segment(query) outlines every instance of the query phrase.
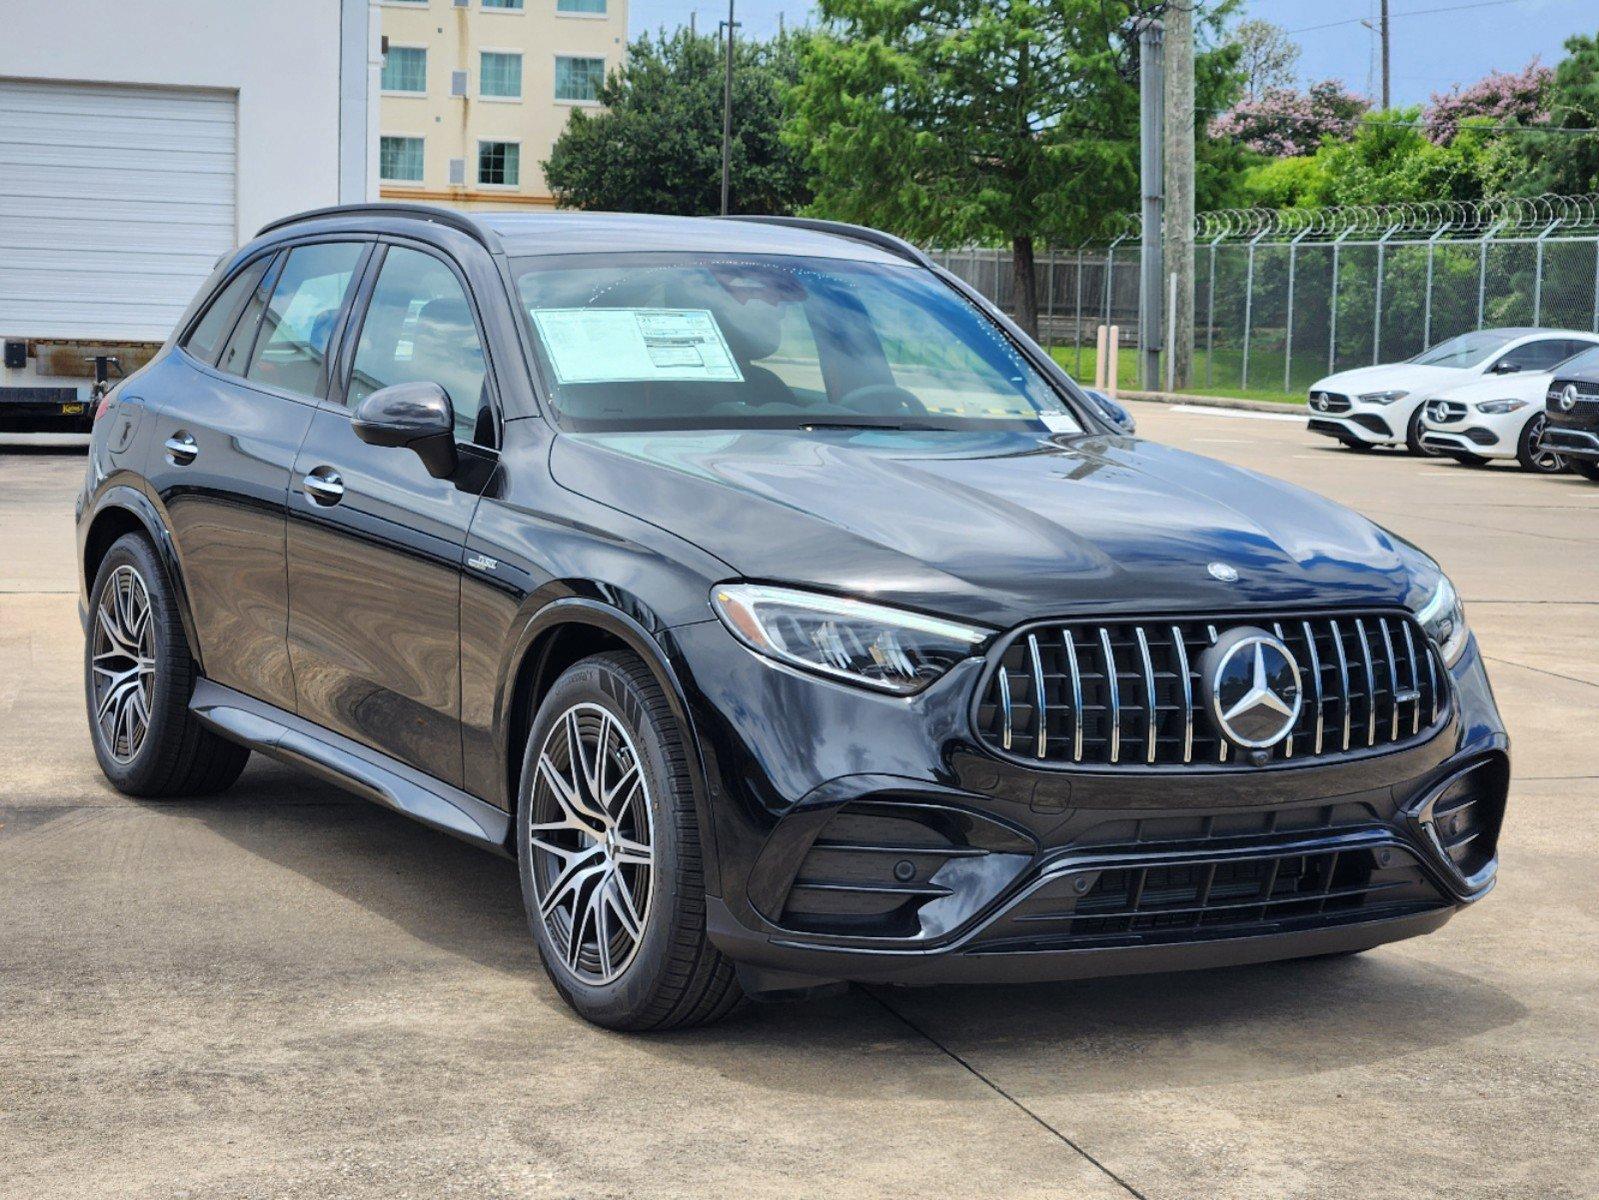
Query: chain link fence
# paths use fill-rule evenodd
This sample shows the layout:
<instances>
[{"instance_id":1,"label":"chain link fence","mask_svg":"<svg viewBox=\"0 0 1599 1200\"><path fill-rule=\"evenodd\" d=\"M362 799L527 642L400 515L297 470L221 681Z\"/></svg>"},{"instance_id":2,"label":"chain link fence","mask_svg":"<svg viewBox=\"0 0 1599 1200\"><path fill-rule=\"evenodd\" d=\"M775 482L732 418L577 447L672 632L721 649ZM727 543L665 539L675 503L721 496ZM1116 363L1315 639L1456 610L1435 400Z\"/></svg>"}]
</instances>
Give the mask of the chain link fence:
<instances>
[{"instance_id":1,"label":"chain link fence","mask_svg":"<svg viewBox=\"0 0 1599 1200\"><path fill-rule=\"evenodd\" d=\"M1195 269L1195 356L1187 391L1301 396L1315 379L1335 371L1412 357L1428 346L1460 333L1484 327L1537 326L1599 332L1599 196L1578 196L1473 204L1426 204L1287 211L1232 210L1199 215ZM1096 330L1100 324L1120 327L1120 386L1135 387L1139 296L1139 241L1131 223L1125 232L1100 244L1041 250L1035 268L1041 339L1077 379L1093 380ZM967 281L1009 312L1016 312L1013 266L1008 249L930 250L933 260Z\"/></svg>"}]
</instances>

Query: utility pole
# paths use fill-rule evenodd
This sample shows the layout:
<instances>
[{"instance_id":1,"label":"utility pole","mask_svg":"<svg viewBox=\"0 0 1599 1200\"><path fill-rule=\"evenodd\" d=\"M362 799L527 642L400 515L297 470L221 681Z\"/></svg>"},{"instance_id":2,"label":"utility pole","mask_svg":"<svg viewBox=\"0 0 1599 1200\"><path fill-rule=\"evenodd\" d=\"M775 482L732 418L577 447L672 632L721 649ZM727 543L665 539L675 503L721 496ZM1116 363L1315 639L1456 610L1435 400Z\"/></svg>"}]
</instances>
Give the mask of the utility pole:
<instances>
[{"instance_id":1,"label":"utility pole","mask_svg":"<svg viewBox=\"0 0 1599 1200\"><path fill-rule=\"evenodd\" d=\"M1164 270L1176 297L1172 309L1172 327L1166 331L1167 375L1177 389L1187 386L1193 377L1195 275L1194 242L1195 198L1195 99L1193 2L1168 4L1165 17L1164 62L1165 77L1164 106L1165 163Z\"/></svg>"},{"instance_id":2,"label":"utility pole","mask_svg":"<svg viewBox=\"0 0 1599 1200\"><path fill-rule=\"evenodd\" d=\"M731 109L734 61L735 0L729 0L728 17L725 23L726 37L725 48L726 52L721 173L720 212L725 217L729 212L731 137L732 117Z\"/></svg>"},{"instance_id":3,"label":"utility pole","mask_svg":"<svg viewBox=\"0 0 1599 1200\"><path fill-rule=\"evenodd\" d=\"M1391 45L1390 30L1389 0L1380 0L1381 84L1381 99L1382 109L1386 112L1391 106L1390 49Z\"/></svg>"},{"instance_id":4,"label":"utility pole","mask_svg":"<svg viewBox=\"0 0 1599 1200\"><path fill-rule=\"evenodd\" d=\"M1163 70L1163 25L1159 19L1145 18L1139 26L1140 52L1140 124L1142 224L1138 335L1139 347L1138 355L1140 388L1158 390L1163 300L1166 294L1161 249L1164 186L1162 164L1164 145L1162 126L1164 97Z\"/></svg>"}]
</instances>

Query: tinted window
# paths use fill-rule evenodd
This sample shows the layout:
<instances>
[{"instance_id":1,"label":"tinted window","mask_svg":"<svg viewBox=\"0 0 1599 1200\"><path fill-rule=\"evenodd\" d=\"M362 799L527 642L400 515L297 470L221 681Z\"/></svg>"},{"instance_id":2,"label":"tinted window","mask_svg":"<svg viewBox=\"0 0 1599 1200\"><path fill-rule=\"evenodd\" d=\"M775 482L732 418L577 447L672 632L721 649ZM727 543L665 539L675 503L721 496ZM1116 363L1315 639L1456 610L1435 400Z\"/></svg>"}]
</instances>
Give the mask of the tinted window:
<instances>
[{"instance_id":1,"label":"tinted window","mask_svg":"<svg viewBox=\"0 0 1599 1200\"><path fill-rule=\"evenodd\" d=\"M326 354L332 330L364 247L361 243L321 243L293 248L289 254L267 307L246 375L253 382L312 396L322 393Z\"/></svg>"},{"instance_id":2,"label":"tinted window","mask_svg":"<svg viewBox=\"0 0 1599 1200\"><path fill-rule=\"evenodd\" d=\"M233 276L215 297L199 322L195 325L184 344L192 355L208 363L214 362L219 348L248 294L255 289L271 260L271 256L266 256L255 261Z\"/></svg>"},{"instance_id":3,"label":"tinted window","mask_svg":"<svg viewBox=\"0 0 1599 1200\"><path fill-rule=\"evenodd\" d=\"M272 258L272 264L250 297L240 318L235 324L217 364L218 368L231 374L242 376L263 314L285 257L281 253Z\"/></svg>"},{"instance_id":4,"label":"tinted window","mask_svg":"<svg viewBox=\"0 0 1599 1200\"><path fill-rule=\"evenodd\" d=\"M1506 353L1496 366L1513 366L1522 371L1535 372L1551 370L1556 364L1570 355L1569 342L1564 339L1544 339L1525 344Z\"/></svg>"},{"instance_id":5,"label":"tinted window","mask_svg":"<svg viewBox=\"0 0 1599 1200\"><path fill-rule=\"evenodd\" d=\"M491 417L484 415L481 437L475 438L481 409L487 411L484 356L469 300L457 276L443 261L429 254L401 247L390 247L384 260L359 337L348 399L352 407L378 389L404 382L434 382L445 388L454 408L458 440L492 442Z\"/></svg>"}]
</instances>

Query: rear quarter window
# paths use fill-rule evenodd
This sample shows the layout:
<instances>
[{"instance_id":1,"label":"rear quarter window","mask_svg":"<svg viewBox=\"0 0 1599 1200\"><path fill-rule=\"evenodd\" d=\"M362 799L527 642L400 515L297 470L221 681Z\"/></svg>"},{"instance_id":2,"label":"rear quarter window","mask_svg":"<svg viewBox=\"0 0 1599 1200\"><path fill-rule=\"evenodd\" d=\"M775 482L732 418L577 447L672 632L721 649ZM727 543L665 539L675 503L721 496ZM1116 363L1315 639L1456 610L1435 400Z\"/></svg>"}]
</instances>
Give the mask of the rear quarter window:
<instances>
[{"instance_id":1,"label":"rear quarter window","mask_svg":"<svg viewBox=\"0 0 1599 1200\"><path fill-rule=\"evenodd\" d=\"M219 349L231 330L248 295L255 289L271 260L271 254L257 259L232 276L215 294L199 321L194 325L183 345L191 355L207 363L214 363Z\"/></svg>"}]
</instances>

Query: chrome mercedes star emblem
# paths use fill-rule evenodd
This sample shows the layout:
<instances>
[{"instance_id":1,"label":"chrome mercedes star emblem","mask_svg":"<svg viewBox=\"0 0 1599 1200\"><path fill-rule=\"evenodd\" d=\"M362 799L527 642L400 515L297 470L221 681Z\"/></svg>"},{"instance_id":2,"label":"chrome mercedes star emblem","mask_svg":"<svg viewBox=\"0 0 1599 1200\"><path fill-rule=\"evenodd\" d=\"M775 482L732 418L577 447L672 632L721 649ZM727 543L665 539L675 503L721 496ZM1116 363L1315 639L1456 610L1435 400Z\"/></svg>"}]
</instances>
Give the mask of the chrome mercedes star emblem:
<instances>
[{"instance_id":1,"label":"chrome mercedes star emblem","mask_svg":"<svg viewBox=\"0 0 1599 1200\"><path fill-rule=\"evenodd\" d=\"M1281 640L1255 627L1240 627L1227 632L1201 657L1201 680L1206 706L1217 729L1226 740L1242 750L1265 750L1276 745L1290 734L1303 706L1299 670L1293 654Z\"/></svg>"},{"instance_id":2,"label":"chrome mercedes star emblem","mask_svg":"<svg viewBox=\"0 0 1599 1200\"><path fill-rule=\"evenodd\" d=\"M1576 405L1578 398L1578 389L1574 383L1568 383L1561 391L1559 399L1560 408L1564 411L1571 411Z\"/></svg>"},{"instance_id":3,"label":"chrome mercedes star emblem","mask_svg":"<svg viewBox=\"0 0 1599 1200\"><path fill-rule=\"evenodd\" d=\"M1220 582L1229 583L1237 582L1239 575L1236 569L1225 563L1218 561L1208 563L1207 570L1209 575Z\"/></svg>"}]
</instances>

